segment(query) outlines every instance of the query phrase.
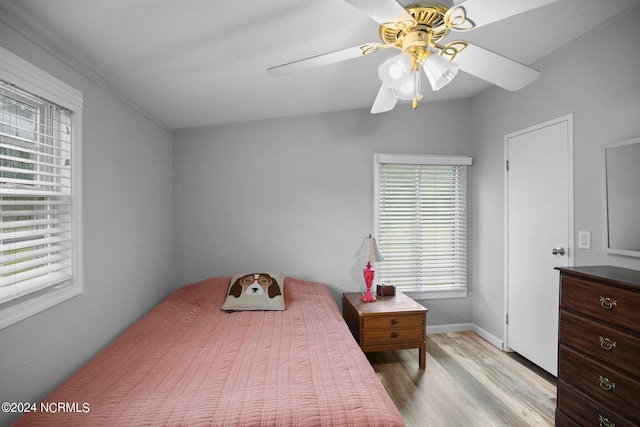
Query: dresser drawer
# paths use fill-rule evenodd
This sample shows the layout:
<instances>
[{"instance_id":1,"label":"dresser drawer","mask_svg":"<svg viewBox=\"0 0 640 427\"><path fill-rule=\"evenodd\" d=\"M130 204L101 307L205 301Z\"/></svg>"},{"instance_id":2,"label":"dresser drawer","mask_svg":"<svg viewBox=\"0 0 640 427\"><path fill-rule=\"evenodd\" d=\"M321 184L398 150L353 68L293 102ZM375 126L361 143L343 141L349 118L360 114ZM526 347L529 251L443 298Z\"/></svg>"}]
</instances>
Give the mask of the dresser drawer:
<instances>
[{"instance_id":1,"label":"dresser drawer","mask_svg":"<svg viewBox=\"0 0 640 427\"><path fill-rule=\"evenodd\" d=\"M556 409L555 416L555 427L581 427L559 410Z\"/></svg>"},{"instance_id":2,"label":"dresser drawer","mask_svg":"<svg viewBox=\"0 0 640 427\"><path fill-rule=\"evenodd\" d=\"M363 317L363 328L366 330L381 329L405 329L412 328L416 329L425 328L425 318L424 314L418 314L414 315L400 315L378 316L369 316Z\"/></svg>"},{"instance_id":3,"label":"dresser drawer","mask_svg":"<svg viewBox=\"0 0 640 427\"><path fill-rule=\"evenodd\" d=\"M560 344L559 357L559 377L568 383L580 390L593 399L600 402L606 402L607 407L636 421L640 420L640 409L637 404L640 400L640 383L630 378L627 373L612 369L596 362L595 360L577 353L565 346Z\"/></svg>"},{"instance_id":4,"label":"dresser drawer","mask_svg":"<svg viewBox=\"0 0 640 427\"><path fill-rule=\"evenodd\" d=\"M577 424L581 426L596 426L607 427L611 426L620 427L629 427L633 426L637 427L637 424L629 420L622 415L610 409L606 403L598 402L592 400L585 395L561 380L558 380L558 387L557 395L558 403L558 411L564 414L570 418Z\"/></svg>"},{"instance_id":5,"label":"dresser drawer","mask_svg":"<svg viewBox=\"0 0 640 427\"><path fill-rule=\"evenodd\" d=\"M632 330L640 329L640 294L635 292L573 277L564 277L562 281L561 307L582 313L613 324Z\"/></svg>"},{"instance_id":6,"label":"dresser drawer","mask_svg":"<svg viewBox=\"0 0 640 427\"><path fill-rule=\"evenodd\" d=\"M559 341L582 352L610 365L615 369L624 371L640 378L640 365L638 356L640 355L640 339L612 328L561 310L560 315L560 322Z\"/></svg>"}]
</instances>

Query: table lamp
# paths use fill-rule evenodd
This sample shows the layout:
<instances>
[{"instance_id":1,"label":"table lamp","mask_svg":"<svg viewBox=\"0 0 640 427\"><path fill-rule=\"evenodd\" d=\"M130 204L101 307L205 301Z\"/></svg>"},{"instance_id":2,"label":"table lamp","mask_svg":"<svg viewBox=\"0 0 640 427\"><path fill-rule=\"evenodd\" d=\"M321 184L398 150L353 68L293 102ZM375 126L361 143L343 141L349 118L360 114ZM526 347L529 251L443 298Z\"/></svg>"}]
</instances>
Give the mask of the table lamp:
<instances>
[{"instance_id":1,"label":"table lamp","mask_svg":"<svg viewBox=\"0 0 640 427\"><path fill-rule=\"evenodd\" d=\"M360 248L355 256L359 260L368 262L365 269L363 269L363 273L367 289L360 299L364 302L375 302L376 300L375 296L371 293L371 287L375 273L371 266L371 262L378 262L383 260L383 257L379 251L377 245L375 238L370 235L364 239Z\"/></svg>"}]
</instances>

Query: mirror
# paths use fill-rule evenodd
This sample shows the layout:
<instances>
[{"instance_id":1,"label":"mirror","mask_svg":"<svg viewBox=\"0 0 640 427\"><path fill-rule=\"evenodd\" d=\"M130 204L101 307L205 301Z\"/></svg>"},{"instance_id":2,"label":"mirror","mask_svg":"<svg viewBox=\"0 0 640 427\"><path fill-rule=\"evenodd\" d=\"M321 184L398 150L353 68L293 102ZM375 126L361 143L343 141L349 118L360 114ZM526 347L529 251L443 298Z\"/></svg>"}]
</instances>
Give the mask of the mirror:
<instances>
[{"instance_id":1,"label":"mirror","mask_svg":"<svg viewBox=\"0 0 640 427\"><path fill-rule=\"evenodd\" d=\"M640 138L605 145L602 150L604 177L604 200L603 207L605 252L615 254L640 257Z\"/></svg>"}]
</instances>

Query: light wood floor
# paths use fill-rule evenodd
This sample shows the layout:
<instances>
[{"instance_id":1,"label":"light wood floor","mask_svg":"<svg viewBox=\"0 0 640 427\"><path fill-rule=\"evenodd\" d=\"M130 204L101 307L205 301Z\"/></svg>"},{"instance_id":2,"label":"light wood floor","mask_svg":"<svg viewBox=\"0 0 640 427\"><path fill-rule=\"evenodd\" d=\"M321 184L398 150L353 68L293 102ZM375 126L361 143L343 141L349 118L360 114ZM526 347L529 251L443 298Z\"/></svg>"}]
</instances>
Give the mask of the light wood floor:
<instances>
[{"instance_id":1,"label":"light wood floor","mask_svg":"<svg viewBox=\"0 0 640 427\"><path fill-rule=\"evenodd\" d=\"M425 371L418 368L418 349L371 353L367 354L371 363L402 415L407 425L411 427L486 426L553 426L556 401L556 390L554 377L515 354L502 352L472 332L432 334L427 336L427 358Z\"/></svg>"}]
</instances>

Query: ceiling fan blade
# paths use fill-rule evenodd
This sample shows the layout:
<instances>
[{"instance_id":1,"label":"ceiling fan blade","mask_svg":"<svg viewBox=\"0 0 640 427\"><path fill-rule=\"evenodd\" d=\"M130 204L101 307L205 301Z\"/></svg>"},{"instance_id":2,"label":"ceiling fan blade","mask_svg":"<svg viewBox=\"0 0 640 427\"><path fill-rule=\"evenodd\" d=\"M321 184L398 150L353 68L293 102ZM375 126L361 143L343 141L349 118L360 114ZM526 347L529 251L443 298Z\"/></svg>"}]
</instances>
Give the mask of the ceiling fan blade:
<instances>
[{"instance_id":1,"label":"ceiling fan blade","mask_svg":"<svg viewBox=\"0 0 640 427\"><path fill-rule=\"evenodd\" d=\"M376 98L370 112L373 114L381 113L389 111L393 109L397 103L398 99L394 95L391 89L389 88L383 83L380 88Z\"/></svg>"},{"instance_id":2,"label":"ceiling fan blade","mask_svg":"<svg viewBox=\"0 0 640 427\"><path fill-rule=\"evenodd\" d=\"M478 46L468 43L468 46L459 52L455 57L454 62L456 62L461 70L508 90L512 91L516 91L526 86L531 83L539 77L540 72L527 66L503 56Z\"/></svg>"},{"instance_id":3,"label":"ceiling fan blade","mask_svg":"<svg viewBox=\"0 0 640 427\"><path fill-rule=\"evenodd\" d=\"M395 0L345 0L345 1L366 14L381 25L387 23L391 22L414 21L413 17L408 13L406 9Z\"/></svg>"},{"instance_id":4,"label":"ceiling fan blade","mask_svg":"<svg viewBox=\"0 0 640 427\"><path fill-rule=\"evenodd\" d=\"M385 47L384 45L376 44L357 46L336 51L318 55L269 68L265 71L270 75L275 77L279 77L296 72L332 64L362 56L372 53Z\"/></svg>"},{"instance_id":5,"label":"ceiling fan blade","mask_svg":"<svg viewBox=\"0 0 640 427\"><path fill-rule=\"evenodd\" d=\"M512 0L467 0L459 3L456 7L463 7L469 20L472 21L476 28L516 15L557 1L559 0L520 0L516 1Z\"/></svg>"}]
</instances>

